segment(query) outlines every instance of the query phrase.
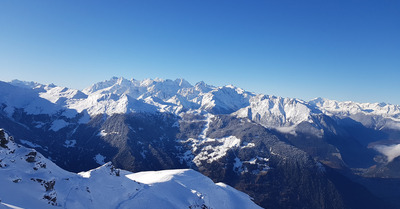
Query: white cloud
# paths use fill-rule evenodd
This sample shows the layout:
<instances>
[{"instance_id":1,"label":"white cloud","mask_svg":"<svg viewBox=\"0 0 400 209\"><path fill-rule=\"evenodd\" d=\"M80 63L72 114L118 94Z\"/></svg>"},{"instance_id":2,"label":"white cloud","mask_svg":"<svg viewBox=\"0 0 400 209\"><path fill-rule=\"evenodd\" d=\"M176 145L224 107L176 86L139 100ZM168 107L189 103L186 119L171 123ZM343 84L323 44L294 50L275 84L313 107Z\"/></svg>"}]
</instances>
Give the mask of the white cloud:
<instances>
[{"instance_id":1,"label":"white cloud","mask_svg":"<svg viewBox=\"0 0 400 209\"><path fill-rule=\"evenodd\" d=\"M388 160L388 162L390 162L395 158L399 156L400 156L400 144L395 144L393 145L388 146L384 145L379 145L375 147L375 149L386 156L387 156Z\"/></svg>"}]
</instances>

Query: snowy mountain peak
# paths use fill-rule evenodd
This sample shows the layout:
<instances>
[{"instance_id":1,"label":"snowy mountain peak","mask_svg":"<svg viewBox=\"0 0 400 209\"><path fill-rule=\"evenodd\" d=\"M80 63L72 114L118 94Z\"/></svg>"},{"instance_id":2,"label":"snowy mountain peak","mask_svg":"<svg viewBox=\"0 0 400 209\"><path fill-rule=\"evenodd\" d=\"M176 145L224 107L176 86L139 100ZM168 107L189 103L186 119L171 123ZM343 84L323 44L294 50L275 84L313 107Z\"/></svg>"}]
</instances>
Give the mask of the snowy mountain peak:
<instances>
[{"instance_id":1,"label":"snowy mountain peak","mask_svg":"<svg viewBox=\"0 0 400 209\"><path fill-rule=\"evenodd\" d=\"M322 104L328 100L329 99L327 99L320 97L316 97L318 98L315 98L309 101L310 103L317 104Z\"/></svg>"},{"instance_id":2,"label":"snowy mountain peak","mask_svg":"<svg viewBox=\"0 0 400 209\"><path fill-rule=\"evenodd\" d=\"M250 105L236 112L235 115L242 117L246 117L263 125L270 128L288 127L292 126L297 125L304 121L310 121L313 111L308 105L308 104L300 100L295 99L264 95L256 95L250 99Z\"/></svg>"},{"instance_id":3,"label":"snowy mountain peak","mask_svg":"<svg viewBox=\"0 0 400 209\"><path fill-rule=\"evenodd\" d=\"M178 83L179 86L183 88L189 88L193 87L189 82L184 79L180 78L181 79L176 79L175 82Z\"/></svg>"},{"instance_id":4,"label":"snowy mountain peak","mask_svg":"<svg viewBox=\"0 0 400 209\"><path fill-rule=\"evenodd\" d=\"M10 82L8 82L12 85L20 87L32 89L38 86L42 86L44 85L36 82L30 81L23 81L15 79Z\"/></svg>"},{"instance_id":5,"label":"snowy mountain peak","mask_svg":"<svg viewBox=\"0 0 400 209\"><path fill-rule=\"evenodd\" d=\"M208 111L215 114L229 114L234 112L249 105L249 101L252 96L255 96L252 93L243 91L242 89L231 86L222 86L224 87L219 87L212 90L204 95L202 99L201 105L201 109Z\"/></svg>"},{"instance_id":6,"label":"snowy mountain peak","mask_svg":"<svg viewBox=\"0 0 400 209\"><path fill-rule=\"evenodd\" d=\"M195 90L203 93L206 92L208 92L215 88L216 87L207 84L203 81L201 81L195 84Z\"/></svg>"},{"instance_id":7,"label":"snowy mountain peak","mask_svg":"<svg viewBox=\"0 0 400 209\"><path fill-rule=\"evenodd\" d=\"M95 92L101 89L104 89L116 84L118 82L119 78L117 77L113 77L109 80L105 80L101 82L99 82L90 86L90 87L84 89L83 92L86 94L90 94Z\"/></svg>"}]
</instances>

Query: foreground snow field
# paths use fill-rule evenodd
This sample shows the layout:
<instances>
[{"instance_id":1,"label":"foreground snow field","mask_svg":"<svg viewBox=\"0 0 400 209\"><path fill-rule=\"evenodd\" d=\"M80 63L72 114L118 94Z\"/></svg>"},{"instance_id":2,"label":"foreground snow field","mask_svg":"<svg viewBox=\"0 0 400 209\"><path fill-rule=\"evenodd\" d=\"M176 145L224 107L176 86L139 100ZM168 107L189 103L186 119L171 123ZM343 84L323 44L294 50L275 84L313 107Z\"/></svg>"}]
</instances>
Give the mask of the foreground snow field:
<instances>
[{"instance_id":1,"label":"foreground snow field","mask_svg":"<svg viewBox=\"0 0 400 209\"><path fill-rule=\"evenodd\" d=\"M249 196L223 183L214 183L210 179L191 169L168 170L133 173L117 169L109 162L95 169L77 174L65 171L44 157L33 149L29 149L15 143L9 135L0 129L5 136L1 138L0 155L0 208L71 208L75 209L84 208L139 208L215 208L261 208L252 202Z\"/></svg>"}]
</instances>

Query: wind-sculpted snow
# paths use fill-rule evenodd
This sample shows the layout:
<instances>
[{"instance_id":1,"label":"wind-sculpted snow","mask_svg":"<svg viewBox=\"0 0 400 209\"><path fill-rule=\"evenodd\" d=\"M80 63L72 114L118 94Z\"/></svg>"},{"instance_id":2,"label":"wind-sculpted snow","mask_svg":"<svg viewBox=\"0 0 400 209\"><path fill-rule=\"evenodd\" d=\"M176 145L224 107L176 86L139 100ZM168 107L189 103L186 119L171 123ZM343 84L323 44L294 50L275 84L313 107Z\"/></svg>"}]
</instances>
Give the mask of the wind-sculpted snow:
<instances>
[{"instance_id":1,"label":"wind-sculpted snow","mask_svg":"<svg viewBox=\"0 0 400 209\"><path fill-rule=\"evenodd\" d=\"M179 170L170 170L151 172L133 173L115 168L111 163L107 163L98 168L89 171L76 174L63 170L34 150L23 147L15 143L12 138L4 130L0 129L0 137L1 141L0 152L0 202L2 207L27 208L65 208L78 209L83 208L87 209L92 208L129 208L133 209L150 208L205 208L209 209L214 208L229 209L240 208L261 208L250 200L249 196L222 183L215 184L208 178L195 171L189 169Z\"/></svg>"}]
</instances>

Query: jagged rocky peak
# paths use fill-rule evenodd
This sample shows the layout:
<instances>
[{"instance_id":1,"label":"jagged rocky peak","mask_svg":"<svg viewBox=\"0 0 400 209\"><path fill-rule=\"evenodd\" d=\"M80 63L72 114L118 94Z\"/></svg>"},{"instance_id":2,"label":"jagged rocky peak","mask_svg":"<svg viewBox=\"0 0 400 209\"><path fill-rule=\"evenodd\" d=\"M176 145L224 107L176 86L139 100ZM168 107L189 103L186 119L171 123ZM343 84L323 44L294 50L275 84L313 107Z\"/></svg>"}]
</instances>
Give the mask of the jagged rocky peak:
<instances>
[{"instance_id":1,"label":"jagged rocky peak","mask_svg":"<svg viewBox=\"0 0 400 209\"><path fill-rule=\"evenodd\" d=\"M176 84L177 82L179 86L185 88L189 88L193 87L189 82L182 78L178 78L180 79L176 79L175 82Z\"/></svg>"},{"instance_id":2,"label":"jagged rocky peak","mask_svg":"<svg viewBox=\"0 0 400 209\"><path fill-rule=\"evenodd\" d=\"M83 92L86 94L91 94L100 90L104 90L113 86L124 86L128 85L129 86L132 82L136 82L133 79L130 81L122 77L112 77L111 79L102 81L91 85L91 86L84 89Z\"/></svg>"},{"instance_id":3,"label":"jagged rocky peak","mask_svg":"<svg viewBox=\"0 0 400 209\"><path fill-rule=\"evenodd\" d=\"M190 83L183 79L176 79L175 81L168 79L164 80L159 78L153 79L145 79L141 81L136 80L132 78L132 79L129 80L122 77L112 77L111 79L96 83L85 89L82 91L88 94L93 93L100 90L104 90L108 88L114 87L115 88L119 87L120 88L131 88L150 87L156 85L163 87L172 87L177 86L183 88L189 88L193 86Z\"/></svg>"},{"instance_id":4,"label":"jagged rocky peak","mask_svg":"<svg viewBox=\"0 0 400 209\"><path fill-rule=\"evenodd\" d=\"M283 127L287 127L297 125L304 121L311 121L311 115L316 112L305 102L301 100L289 98L285 98L260 94L255 96L250 99L250 104L246 107L241 109L234 114L240 117L246 117L263 125L270 128Z\"/></svg>"},{"instance_id":5,"label":"jagged rocky peak","mask_svg":"<svg viewBox=\"0 0 400 209\"><path fill-rule=\"evenodd\" d=\"M218 87L205 94L202 98L201 105L201 109L209 112L215 114L229 114L249 105L249 100L254 94L243 90L232 85L226 85L228 86Z\"/></svg>"},{"instance_id":6,"label":"jagged rocky peak","mask_svg":"<svg viewBox=\"0 0 400 209\"><path fill-rule=\"evenodd\" d=\"M203 93L206 92L208 92L215 88L216 87L207 84L203 81L201 81L195 84L195 90L196 90Z\"/></svg>"}]
</instances>

